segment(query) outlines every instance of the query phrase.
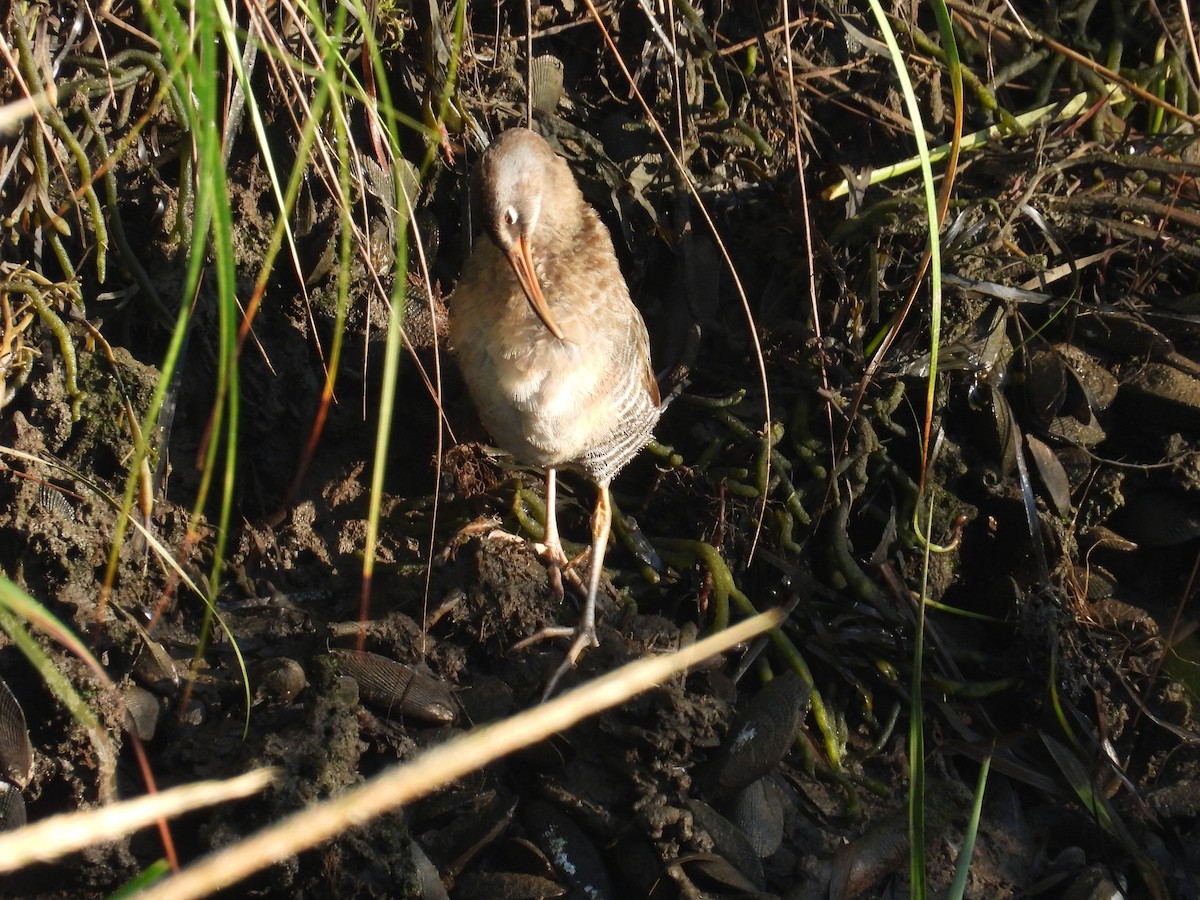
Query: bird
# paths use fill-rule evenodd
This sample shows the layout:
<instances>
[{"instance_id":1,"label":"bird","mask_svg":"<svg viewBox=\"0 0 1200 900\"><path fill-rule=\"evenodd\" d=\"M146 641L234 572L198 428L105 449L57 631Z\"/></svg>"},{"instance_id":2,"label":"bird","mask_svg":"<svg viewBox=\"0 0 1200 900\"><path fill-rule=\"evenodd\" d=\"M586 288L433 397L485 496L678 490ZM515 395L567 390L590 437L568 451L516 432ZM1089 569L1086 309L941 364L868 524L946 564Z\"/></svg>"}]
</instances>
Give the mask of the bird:
<instances>
[{"instance_id":1,"label":"bird","mask_svg":"<svg viewBox=\"0 0 1200 900\"><path fill-rule=\"evenodd\" d=\"M597 486L598 496L591 522L591 552L583 612L576 627L549 626L517 644L519 649L546 638L573 637L564 660L547 684L544 699L588 647L599 646L595 628L596 598L611 525L610 481L650 440L661 411L659 388L652 367L648 330L623 277L608 229L585 198L565 159L532 129L513 128L501 133L484 153L475 170L475 192L483 233L474 244L449 302L449 340L481 420L496 443L520 462L546 469L546 515L542 547L560 592L558 575L568 564L559 537L556 514L556 471L579 472Z\"/></svg>"}]
</instances>

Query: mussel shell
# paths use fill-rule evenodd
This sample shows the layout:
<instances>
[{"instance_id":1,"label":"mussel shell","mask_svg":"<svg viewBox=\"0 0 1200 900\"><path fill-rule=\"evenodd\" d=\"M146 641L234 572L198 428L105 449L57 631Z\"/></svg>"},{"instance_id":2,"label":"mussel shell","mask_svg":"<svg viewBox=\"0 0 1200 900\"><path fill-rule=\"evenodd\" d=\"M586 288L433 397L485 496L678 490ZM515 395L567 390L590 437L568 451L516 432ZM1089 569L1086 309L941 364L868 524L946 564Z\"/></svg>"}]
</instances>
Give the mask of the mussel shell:
<instances>
[{"instance_id":1,"label":"mussel shell","mask_svg":"<svg viewBox=\"0 0 1200 900\"><path fill-rule=\"evenodd\" d=\"M606 858L619 882L626 886L627 896L654 897L661 889L660 884L663 872L663 863L659 851L646 837L628 830L616 837L616 843L607 848Z\"/></svg>"},{"instance_id":2,"label":"mussel shell","mask_svg":"<svg viewBox=\"0 0 1200 900\"><path fill-rule=\"evenodd\" d=\"M691 893L683 895L703 898L733 896L746 899L760 897L760 889L724 857L715 853L698 853L682 857L674 861L670 868L675 871L677 878L686 879L690 886Z\"/></svg>"},{"instance_id":3,"label":"mussel shell","mask_svg":"<svg viewBox=\"0 0 1200 900\"><path fill-rule=\"evenodd\" d=\"M908 854L907 822L892 814L876 824L864 834L839 848L831 863L829 897L835 900L860 896L902 865Z\"/></svg>"},{"instance_id":4,"label":"mussel shell","mask_svg":"<svg viewBox=\"0 0 1200 900\"><path fill-rule=\"evenodd\" d=\"M730 802L726 811L731 822L741 830L759 857L765 858L774 854L782 844L784 825L784 812L781 790L770 775L756 781L737 793Z\"/></svg>"},{"instance_id":5,"label":"mussel shell","mask_svg":"<svg viewBox=\"0 0 1200 900\"><path fill-rule=\"evenodd\" d=\"M1066 367L1059 355L1052 350L1030 352L1026 367L1025 398L1031 413L1039 424L1045 425L1058 415L1066 399L1067 387Z\"/></svg>"},{"instance_id":6,"label":"mussel shell","mask_svg":"<svg viewBox=\"0 0 1200 900\"><path fill-rule=\"evenodd\" d=\"M1072 405L1072 393L1079 392L1083 402L1094 411L1107 409L1111 405L1119 390L1119 382L1107 367L1080 347L1068 344L1058 344L1055 348L1069 368L1068 375L1068 406Z\"/></svg>"},{"instance_id":7,"label":"mussel shell","mask_svg":"<svg viewBox=\"0 0 1200 900\"><path fill-rule=\"evenodd\" d=\"M1192 779L1184 779L1169 784L1148 793L1146 799L1150 807L1159 815L1169 819L1194 819L1200 815L1200 781Z\"/></svg>"},{"instance_id":8,"label":"mussel shell","mask_svg":"<svg viewBox=\"0 0 1200 900\"><path fill-rule=\"evenodd\" d=\"M1072 506L1070 480L1054 449L1030 434L1025 437L1030 456L1044 488L1059 515L1065 518L1070 516Z\"/></svg>"},{"instance_id":9,"label":"mussel shell","mask_svg":"<svg viewBox=\"0 0 1200 900\"><path fill-rule=\"evenodd\" d=\"M809 707L811 696L809 688L799 676L789 671L771 680L737 714L711 772L712 796L720 800L731 796L775 769L791 747L800 730Z\"/></svg>"},{"instance_id":10,"label":"mussel shell","mask_svg":"<svg viewBox=\"0 0 1200 900\"><path fill-rule=\"evenodd\" d=\"M1179 545L1200 536L1200 504L1181 491L1152 487L1130 493L1124 509L1119 512L1112 523L1125 537L1143 547L1162 547Z\"/></svg>"},{"instance_id":11,"label":"mussel shell","mask_svg":"<svg viewBox=\"0 0 1200 900\"><path fill-rule=\"evenodd\" d=\"M449 896L437 868L417 841L411 840L410 849L416 874L421 886L420 897L424 900L449 900Z\"/></svg>"},{"instance_id":12,"label":"mussel shell","mask_svg":"<svg viewBox=\"0 0 1200 900\"><path fill-rule=\"evenodd\" d=\"M470 862L510 828L516 809L516 801L497 795L493 795L492 802L470 815L461 815L454 821L436 832L423 836L427 849L439 862L442 873L452 879L467 868Z\"/></svg>"},{"instance_id":13,"label":"mussel shell","mask_svg":"<svg viewBox=\"0 0 1200 900\"><path fill-rule=\"evenodd\" d=\"M456 708L453 694L447 684L410 666L377 654L349 649L334 649L329 651L342 673L354 679L364 700L387 714L408 717L435 724L452 724L456 717Z\"/></svg>"},{"instance_id":14,"label":"mussel shell","mask_svg":"<svg viewBox=\"0 0 1200 900\"><path fill-rule=\"evenodd\" d=\"M712 852L724 860L760 891L765 885L765 878L760 855L742 830L711 807L701 801L690 799L684 804L692 814L695 827L708 834L712 841Z\"/></svg>"},{"instance_id":15,"label":"mussel shell","mask_svg":"<svg viewBox=\"0 0 1200 900\"><path fill-rule=\"evenodd\" d=\"M902 805L872 823L866 832L843 845L836 851L830 865L829 897L833 900L863 896L886 878L901 869L909 855L908 809ZM926 842L933 841L941 835L953 819L969 806L972 795L962 783L951 779L927 779L924 798Z\"/></svg>"},{"instance_id":16,"label":"mussel shell","mask_svg":"<svg viewBox=\"0 0 1200 900\"><path fill-rule=\"evenodd\" d=\"M27 786L32 775L33 767L33 750L23 712L16 698L3 680L0 678L0 776L11 782L21 789Z\"/></svg>"},{"instance_id":17,"label":"mussel shell","mask_svg":"<svg viewBox=\"0 0 1200 900\"><path fill-rule=\"evenodd\" d=\"M1092 317L1084 316L1077 320L1078 334L1086 339L1093 346L1112 353L1141 358L1150 358L1166 356L1173 351L1173 344L1163 333L1138 316L1128 314L1108 313L1103 316Z\"/></svg>"},{"instance_id":18,"label":"mussel shell","mask_svg":"<svg viewBox=\"0 0 1200 900\"><path fill-rule=\"evenodd\" d=\"M1134 542L1103 525L1095 525L1078 532L1077 541L1081 554L1086 554L1095 549L1120 552L1131 552L1138 549L1138 545Z\"/></svg>"},{"instance_id":19,"label":"mussel shell","mask_svg":"<svg viewBox=\"0 0 1200 900\"><path fill-rule=\"evenodd\" d=\"M533 840L542 850L558 872L571 886L574 892L599 900L616 896L599 850L583 830L564 812L544 801L535 801L524 807L523 818Z\"/></svg>"},{"instance_id":20,"label":"mussel shell","mask_svg":"<svg viewBox=\"0 0 1200 900\"><path fill-rule=\"evenodd\" d=\"M455 900L540 900L564 896L568 891L556 882L538 875L508 872L473 872L463 876L455 882Z\"/></svg>"},{"instance_id":21,"label":"mussel shell","mask_svg":"<svg viewBox=\"0 0 1200 900\"><path fill-rule=\"evenodd\" d=\"M27 820L25 803L20 790L13 784L0 780L0 831L14 830L25 825Z\"/></svg>"},{"instance_id":22,"label":"mussel shell","mask_svg":"<svg viewBox=\"0 0 1200 900\"><path fill-rule=\"evenodd\" d=\"M1200 379L1191 371L1165 363L1147 362L1124 375L1116 403L1128 428L1135 429L1147 424L1185 433L1194 433L1200 429Z\"/></svg>"}]
</instances>

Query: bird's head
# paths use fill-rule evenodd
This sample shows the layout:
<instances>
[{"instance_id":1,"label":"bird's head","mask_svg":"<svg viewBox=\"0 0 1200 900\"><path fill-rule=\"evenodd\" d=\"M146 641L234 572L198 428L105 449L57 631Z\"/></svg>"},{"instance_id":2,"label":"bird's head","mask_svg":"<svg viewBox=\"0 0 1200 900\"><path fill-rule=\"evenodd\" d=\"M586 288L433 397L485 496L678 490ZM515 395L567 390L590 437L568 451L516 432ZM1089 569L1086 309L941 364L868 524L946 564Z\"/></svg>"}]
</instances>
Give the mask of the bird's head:
<instances>
[{"instance_id":1,"label":"bird's head","mask_svg":"<svg viewBox=\"0 0 1200 900\"><path fill-rule=\"evenodd\" d=\"M539 135L525 129L513 129L503 133L492 145L481 160L479 172L484 225L488 235L505 254L533 311L556 338L563 339L564 335L552 316L539 282L534 260L572 252L571 241L579 229L584 200L566 163Z\"/></svg>"}]
</instances>

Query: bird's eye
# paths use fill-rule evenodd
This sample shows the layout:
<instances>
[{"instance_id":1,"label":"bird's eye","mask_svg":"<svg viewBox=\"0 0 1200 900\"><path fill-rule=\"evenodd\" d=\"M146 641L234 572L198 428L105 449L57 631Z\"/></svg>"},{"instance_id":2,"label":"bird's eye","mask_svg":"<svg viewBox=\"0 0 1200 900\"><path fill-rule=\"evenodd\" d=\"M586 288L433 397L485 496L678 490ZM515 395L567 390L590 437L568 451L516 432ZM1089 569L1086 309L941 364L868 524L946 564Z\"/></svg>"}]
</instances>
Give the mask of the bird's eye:
<instances>
[{"instance_id":1,"label":"bird's eye","mask_svg":"<svg viewBox=\"0 0 1200 900\"><path fill-rule=\"evenodd\" d=\"M505 225L510 226L514 225L518 220L518 211L513 207L508 207L503 214L503 220Z\"/></svg>"}]
</instances>

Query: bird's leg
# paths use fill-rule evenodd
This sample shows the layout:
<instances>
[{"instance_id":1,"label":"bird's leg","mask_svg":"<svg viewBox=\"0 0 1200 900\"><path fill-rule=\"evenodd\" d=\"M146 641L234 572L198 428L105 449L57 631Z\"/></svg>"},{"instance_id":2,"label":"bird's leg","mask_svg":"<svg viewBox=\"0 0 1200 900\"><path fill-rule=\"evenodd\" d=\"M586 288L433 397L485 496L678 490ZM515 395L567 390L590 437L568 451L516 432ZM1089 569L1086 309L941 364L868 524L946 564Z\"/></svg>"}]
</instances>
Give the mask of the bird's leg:
<instances>
[{"instance_id":1,"label":"bird's leg","mask_svg":"<svg viewBox=\"0 0 1200 900\"><path fill-rule=\"evenodd\" d=\"M564 563L567 561L561 542L557 526L556 505L556 470L552 466L546 470L546 485L545 496L546 508L543 541L545 552Z\"/></svg>"},{"instance_id":2,"label":"bird's leg","mask_svg":"<svg viewBox=\"0 0 1200 900\"><path fill-rule=\"evenodd\" d=\"M548 682L542 697L543 702L550 697L562 676L571 669L585 649L599 645L595 631L595 619L596 601L611 524L612 512L608 485L600 485L599 496L592 520L592 543L587 596L579 624L574 629L563 626L548 627L519 643L517 647L527 646L532 643L548 637L574 637L565 658Z\"/></svg>"},{"instance_id":3,"label":"bird's leg","mask_svg":"<svg viewBox=\"0 0 1200 900\"><path fill-rule=\"evenodd\" d=\"M563 578L564 572L574 587L582 587L578 577L570 567L570 560L566 555L561 543L557 525L556 504L556 470L551 467L546 470L546 505L543 541L534 545L538 553L549 569L551 586L559 602L564 599Z\"/></svg>"},{"instance_id":4,"label":"bird's leg","mask_svg":"<svg viewBox=\"0 0 1200 900\"><path fill-rule=\"evenodd\" d=\"M547 565L552 588L556 597L561 601L564 597L562 574L569 562L562 547L557 525L556 506L556 470L551 467L546 469L545 512L545 522L542 544L535 545L539 555Z\"/></svg>"}]
</instances>

